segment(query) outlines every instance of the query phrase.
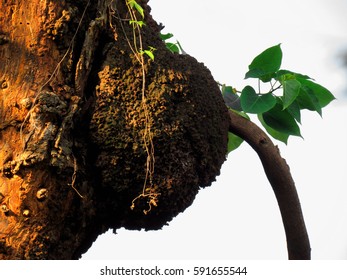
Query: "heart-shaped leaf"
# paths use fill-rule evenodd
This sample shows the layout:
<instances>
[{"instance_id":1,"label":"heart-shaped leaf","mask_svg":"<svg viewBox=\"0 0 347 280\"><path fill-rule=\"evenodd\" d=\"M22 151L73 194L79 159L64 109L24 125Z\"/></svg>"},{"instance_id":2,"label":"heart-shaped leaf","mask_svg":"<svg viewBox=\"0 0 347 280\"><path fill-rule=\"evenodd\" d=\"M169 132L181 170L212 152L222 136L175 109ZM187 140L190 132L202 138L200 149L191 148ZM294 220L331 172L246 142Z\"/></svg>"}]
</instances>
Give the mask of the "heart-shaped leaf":
<instances>
[{"instance_id":1,"label":"heart-shaped leaf","mask_svg":"<svg viewBox=\"0 0 347 280\"><path fill-rule=\"evenodd\" d=\"M279 43L279 45L274 46L267 49L253 59L252 63L249 66L249 71L246 73L245 78L259 78L264 82L268 82L273 77L275 77L275 72L277 72L280 68L282 60L282 56L283 56L281 48Z\"/></svg>"},{"instance_id":2,"label":"heart-shaped leaf","mask_svg":"<svg viewBox=\"0 0 347 280\"><path fill-rule=\"evenodd\" d=\"M287 111L282 109L282 105L281 104L277 104L276 106L269 111L262 114L262 117L264 121L268 126L277 131L281 133L290 135L299 136L301 137L301 134L300 129L296 121L292 115Z\"/></svg>"},{"instance_id":3,"label":"heart-shaped leaf","mask_svg":"<svg viewBox=\"0 0 347 280\"><path fill-rule=\"evenodd\" d=\"M246 86L242 91L241 96L241 106L244 112L257 114L266 112L267 111L274 107L276 103L276 99L271 93L267 94L257 94L254 89L250 86Z\"/></svg>"}]
</instances>

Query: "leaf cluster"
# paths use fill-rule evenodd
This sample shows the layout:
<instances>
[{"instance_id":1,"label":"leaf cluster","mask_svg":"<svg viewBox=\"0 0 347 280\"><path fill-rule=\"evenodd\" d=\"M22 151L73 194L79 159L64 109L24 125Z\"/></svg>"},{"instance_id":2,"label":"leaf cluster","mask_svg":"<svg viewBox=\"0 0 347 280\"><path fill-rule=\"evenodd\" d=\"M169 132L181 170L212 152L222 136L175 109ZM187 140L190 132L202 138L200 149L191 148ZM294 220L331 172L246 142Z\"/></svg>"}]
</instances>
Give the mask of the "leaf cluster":
<instances>
[{"instance_id":1,"label":"leaf cluster","mask_svg":"<svg viewBox=\"0 0 347 280\"><path fill-rule=\"evenodd\" d=\"M251 86L247 86L240 92L229 86L222 85L222 94L227 105L230 109L247 114L257 114L259 120L269 134L276 139L281 141L287 144L289 136L301 136L299 124L301 124L301 110L308 109L306 110L315 111L322 116L322 108L329 104L335 98L329 90L317 83L309 76L281 69L283 53L279 44L267 49L253 59L245 75L245 79L254 78L258 80L258 92ZM242 143L242 139L229 133L229 143L229 152L235 149ZM269 91L261 92L261 83L268 84Z\"/></svg>"},{"instance_id":2,"label":"leaf cluster","mask_svg":"<svg viewBox=\"0 0 347 280\"><path fill-rule=\"evenodd\" d=\"M144 16L144 11L142 7L135 1L137 0L125 0L128 2L126 2L129 8L134 11L137 11L139 15L140 15L142 20L139 20L137 19L135 14L132 15L132 19L128 22L133 26L134 30L136 27L140 27L141 28L144 24L145 26L144 20L143 22Z\"/></svg>"},{"instance_id":3,"label":"leaf cluster","mask_svg":"<svg viewBox=\"0 0 347 280\"><path fill-rule=\"evenodd\" d=\"M152 60L154 60L154 51L157 49L148 45L149 49L143 49L142 47L142 43L141 28L145 25L146 25L144 21L144 11L142 7L135 1L137 0L126 0L126 3L129 10L131 19L130 18L129 23L133 26L134 32L134 48L133 52L140 55L141 57L145 54ZM140 43L140 48L137 48L136 36L137 38L138 36ZM142 20L138 20L135 11L139 14ZM136 33L135 29L136 31L137 29L137 35Z\"/></svg>"},{"instance_id":4,"label":"leaf cluster","mask_svg":"<svg viewBox=\"0 0 347 280\"><path fill-rule=\"evenodd\" d=\"M163 34L162 32L160 35L161 40L164 41L165 44L168 50L169 50L173 53L178 53L176 54L184 53L184 52L180 44L176 39L176 42L174 43L167 41L175 36L171 33Z\"/></svg>"}]
</instances>

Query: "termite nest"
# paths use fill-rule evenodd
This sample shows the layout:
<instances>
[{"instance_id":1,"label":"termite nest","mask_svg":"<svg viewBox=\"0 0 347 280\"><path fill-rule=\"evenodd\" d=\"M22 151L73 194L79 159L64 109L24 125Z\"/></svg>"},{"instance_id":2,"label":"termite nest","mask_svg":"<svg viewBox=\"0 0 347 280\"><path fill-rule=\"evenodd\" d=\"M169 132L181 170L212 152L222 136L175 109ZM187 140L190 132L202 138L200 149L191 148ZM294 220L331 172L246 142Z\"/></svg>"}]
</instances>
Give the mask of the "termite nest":
<instances>
[{"instance_id":1,"label":"termite nest","mask_svg":"<svg viewBox=\"0 0 347 280\"><path fill-rule=\"evenodd\" d=\"M96 170L98 174L98 186L103 190L101 211L110 222L110 226L114 228L124 227L130 229L158 229L192 204L199 189L210 185L219 173L227 153L228 113L219 89L210 72L205 66L188 55L178 56L158 49L155 53L155 63L149 60L145 66L145 100L148 111L144 111L141 69L133 55L118 55L130 52L121 48L120 40L111 47L98 75L99 79L95 94L96 98L90 125L90 136ZM154 149L150 151L144 142L145 133L150 133ZM146 176L148 156L153 157L153 174ZM157 195L153 201L153 194Z\"/></svg>"}]
</instances>

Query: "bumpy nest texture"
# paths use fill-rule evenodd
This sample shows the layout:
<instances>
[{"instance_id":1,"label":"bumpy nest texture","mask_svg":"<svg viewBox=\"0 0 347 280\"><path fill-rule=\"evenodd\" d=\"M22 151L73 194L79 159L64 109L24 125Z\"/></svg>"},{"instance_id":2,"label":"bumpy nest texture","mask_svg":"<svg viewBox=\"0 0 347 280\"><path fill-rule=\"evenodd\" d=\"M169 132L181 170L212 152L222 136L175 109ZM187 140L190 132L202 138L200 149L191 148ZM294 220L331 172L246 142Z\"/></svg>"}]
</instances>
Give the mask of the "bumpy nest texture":
<instances>
[{"instance_id":1,"label":"bumpy nest texture","mask_svg":"<svg viewBox=\"0 0 347 280\"><path fill-rule=\"evenodd\" d=\"M95 149L95 163L99 176L97 183L102 191L102 200L101 212L112 228L124 227L130 229L156 229L160 228L190 205L201 187L209 186L219 174L226 155L228 123L228 114L218 86L207 68L188 55L172 54L162 46L157 47L154 61L146 58L144 102L142 69L134 55L119 44L112 44L106 56L98 76L100 81L96 90L96 99L90 127L92 141ZM149 173L146 180L147 159L154 165L153 174ZM148 133L153 145L153 151L149 140L145 145Z\"/></svg>"}]
</instances>

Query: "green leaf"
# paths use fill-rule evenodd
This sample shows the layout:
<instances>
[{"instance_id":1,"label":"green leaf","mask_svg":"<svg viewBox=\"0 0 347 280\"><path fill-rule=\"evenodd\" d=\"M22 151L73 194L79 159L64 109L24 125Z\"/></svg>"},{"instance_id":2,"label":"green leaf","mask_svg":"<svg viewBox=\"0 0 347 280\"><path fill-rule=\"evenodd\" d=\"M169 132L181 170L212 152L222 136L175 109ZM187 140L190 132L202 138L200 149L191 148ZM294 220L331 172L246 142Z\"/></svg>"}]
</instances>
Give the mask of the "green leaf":
<instances>
[{"instance_id":1,"label":"green leaf","mask_svg":"<svg viewBox=\"0 0 347 280\"><path fill-rule=\"evenodd\" d=\"M282 60L282 52L280 44L269 48L264 51L256 57L253 60L249 66L249 71L246 73L245 78L258 78L265 82L269 81L270 77L274 77L274 73L278 71L280 68Z\"/></svg>"},{"instance_id":2,"label":"green leaf","mask_svg":"<svg viewBox=\"0 0 347 280\"><path fill-rule=\"evenodd\" d=\"M160 37L162 41L163 40L164 41L169 39L173 37L174 35L171 33L164 34L160 33Z\"/></svg>"},{"instance_id":3,"label":"green leaf","mask_svg":"<svg viewBox=\"0 0 347 280\"><path fill-rule=\"evenodd\" d=\"M298 103L301 109L307 109L313 111L315 111L319 113L319 115L322 115L322 106L321 106L317 97L314 93L312 89L306 86L302 85L300 92L296 100Z\"/></svg>"},{"instance_id":4,"label":"green leaf","mask_svg":"<svg viewBox=\"0 0 347 280\"><path fill-rule=\"evenodd\" d=\"M325 107L327 105L332 101L335 99L334 95L327 89L319 84L316 83L310 80L299 78L298 80L302 85L311 90L318 100L318 102L321 108Z\"/></svg>"},{"instance_id":5,"label":"green leaf","mask_svg":"<svg viewBox=\"0 0 347 280\"><path fill-rule=\"evenodd\" d=\"M271 81L271 79L276 77L276 74L273 72L266 74L260 69L251 69L253 70L249 70L246 74L245 79L250 78L259 78L261 81L265 83Z\"/></svg>"},{"instance_id":6,"label":"green leaf","mask_svg":"<svg viewBox=\"0 0 347 280\"><path fill-rule=\"evenodd\" d=\"M222 88L222 93L225 104L232 109L236 110L237 111L242 111L242 108L240 102L240 97L235 91L233 87L223 85Z\"/></svg>"},{"instance_id":7,"label":"green leaf","mask_svg":"<svg viewBox=\"0 0 347 280\"><path fill-rule=\"evenodd\" d=\"M276 99L271 93L267 94L257 94L254 89L250 86L246 86L242 91L241 96L241 106L244 112L253 113L257 114L265 112L269 110L273 107L274 107L276 103Z\"/></svg>"},{"instance_id":8,"label":"green leaf","mask_svg":"<svg viewBox=\"0 0 347 280\"><path fill-rule=\"evenodd\" d=\"M291 114L298 123L301 123L301 113L299 104L295 101L294 101L286 110Z\"/></svg>"},{"instance_id":9,"label":"green leaf","mask_svg":"<svg viewBox=\"0 0 347 280\"><path fill-rule=\"evenodd\" d=\"M283 81L291 79L296 79L301 78L299 79L313 80L309 76L298 73L293 72L288 70L283 70L283 69L276 72L276 79L282 83Z\"/></svg>"},{"instance_id":10,"label":"green leaf","mask_svg":"<svg viewBox=\"0 0 347 280\"><path fill-rule=\"evenodd\" d=\"M285 109L289 107L294 101L296 99L300 92L301 84L300 82L294 79L290 79L288 80L284 80L283 83L283 90L284 88L283 97L283 109Z\"/></svg>"},{"instance_id":11,"label":"green leaf","mask_svg":"<svg viewBox=\"0 0 347 280\"><path fill-rule=\"evenodd\" d=\"M263 118L262 114L258 114L258 118L261 123L268 133L274 138L286 144L287 144L289 136L290 135L286 133L282 133L280 132L275 130L266 124Z\"/></svg>"},{"instance_id":12,"label":"green leaf","mask_svg":"<svg viewBox=\"0 0 347 280\"><path fill-rule=\"evenodd\" d=\"M179 48L181 53L185 55L187 54L183 49L179 41L176 41L176 45L177 44Z\"/></svg>"},{"instance_id":13,"label":"green leaf","mask_svg":"<svg viewBox=\"0 0 347 280\"><path fill-rule=\"evenodd\" d=\"M167 49L168 49L173 53L179 53L179 47L176 45L178 44L172 43L167 42L166 44L165 42Z\"/></svg>"},{"instance_id":14,"label":"green leaf","mask_svg":"<svg viewBox=\"0 0 347 280\"><path fill-rule=\"evenodd\" d=\"M242 144L244 140L238 136L232 133L228 132L228 145L227 149L228 153L235 150Z\"/></svg>"},{"instance_id":15,"label":"green leaf","mask_svg":"<svg viewBox=\"0 0 347 280\"><path fill-rule=\"evenodd\" d=\"M140 17L144 18L144 11L142 7L134 0L128 0L128 3L130 7L138 11L138 13L142 16Z\"/></svg>"},{"instance_id":16,"label":"green leaf","mask_svg":"<svg viewBox=\"0 0 347 280\"><path fill-rule=\"evenodd\" d=\"M137 26L141 27L146 24L142 21L138 21L130 20L129 23L133 25L135 29L136 25L139 25Z\"/></svg>"},{"instance_id":17,"label":"green leaf","mask_svg":"<svg viewBox=\"0 0 347 280\"><path fill-rule=\"evenodd\" d=\"M229 94L235 94L234 88L231 86L226 86L224 83L222 86L222 92L223 96Z\"/></svg>"},{"instance_id":18,"label":"green leaf","mask_svg":"<svg viewBox=\"0 0 347 280\"><path fill-rule=\"evenodd\" d=\"M147 55L151 60L154 60L154 55L153 51L149 50L144 50L143 53Z\"/></svg>"},{"instance_id":19,"label":"green leaf","mask_svg":"<svg viewBox=\"0 0 347 280\"><path fill-rule=\"evenodd\" d=\"M277 131L284 134L292 135L297 136L301 136L300 129L296 121L292 115L286 110L283 110L281 104L276 104L276 106L269 111L264 113L263 114L262 116L264 121L268 126Z\"/></svg>"}]
</instances>

